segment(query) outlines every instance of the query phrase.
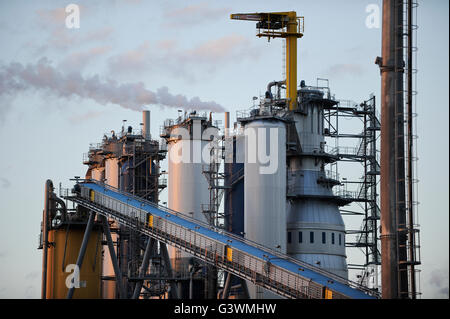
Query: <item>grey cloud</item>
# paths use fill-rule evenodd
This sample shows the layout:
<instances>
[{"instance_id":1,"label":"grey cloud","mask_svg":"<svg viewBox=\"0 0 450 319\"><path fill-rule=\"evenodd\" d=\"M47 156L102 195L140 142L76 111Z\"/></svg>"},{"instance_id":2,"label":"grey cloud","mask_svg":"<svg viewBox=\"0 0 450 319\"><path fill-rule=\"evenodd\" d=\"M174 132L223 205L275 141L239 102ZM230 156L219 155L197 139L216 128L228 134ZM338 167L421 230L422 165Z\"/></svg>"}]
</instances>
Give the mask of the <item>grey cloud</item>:
<instances>
[{"instance_id":1,"label":"grey cloud","mask_svg":"<svg viewBox=\"0 0 450 319\"><path fill-rule=\"evenodd\" d=\"M431 272L430 277L428 280L429 284L433 287L434 287L434 291L438 294L435 297L443 298L442 297L448 298L449 296L449 276L448 269L436 269Z\"/></svg>"},{"instance_id":2,"label":"grey cloud","mask_svg":"<svg viewBox=\"0 0 450 319\"><path fill-rule=\"evenodd\" d=\"M166 21L170 20L163 25L174 28L181 27L192 26L200 24L209 23L219 18L228 19L231 9L223 7L221 8L217 8L211 7L209 3L204 2L202 3L189 5L179 9L168 10L165 14Z\"/></svg>"},{"instance_id":3,"label":"grey cloud","mask_svg":"<svg viewBox=\"0 0 450 319\"><path fill-rule=\"evenodd\" d=\"M96 118L102 115L103 113L104 112L99 112L89 111L91 112L87 112L80 115L73 115L68 118L69 122L72 124L78 124L94 118Z\"/></svg>"},{"instance_id":4,"label":"grey cloud","mask_svg":"<svg viewBox=\"0 0 450 319\"><path fill-rule=\"evenodd\" d=\"M25 279L30 280L35 279L39 277L40 273L36 271L32 271L34 272L27 273L25 276Z\"/></svg>"},{"instance_id":5,"label":"grey cloud","mask_svg":"<svg viewBox=\"0 0 450 319\"><path fill-rule=\"evenodd\" d=\"M363 67L358 64L349 63L345 64L337 64L333 65L326 70L326 74L338 76L343 75L359 76L363 75L364 71Z\"/></svg>"},{"instance_id":6,"label":"grey cloud","mask_svg":"<svg viewBox=\"0 0 450 319\"><path fill-rule=\"evenodd\" d=\"M0 177L0 188L5 188L5 189L10 187L11 186L11 182L7 179L2 177ZM0 253L0 257L2 257L2 253Z\"/></svg>"}]
</instances>

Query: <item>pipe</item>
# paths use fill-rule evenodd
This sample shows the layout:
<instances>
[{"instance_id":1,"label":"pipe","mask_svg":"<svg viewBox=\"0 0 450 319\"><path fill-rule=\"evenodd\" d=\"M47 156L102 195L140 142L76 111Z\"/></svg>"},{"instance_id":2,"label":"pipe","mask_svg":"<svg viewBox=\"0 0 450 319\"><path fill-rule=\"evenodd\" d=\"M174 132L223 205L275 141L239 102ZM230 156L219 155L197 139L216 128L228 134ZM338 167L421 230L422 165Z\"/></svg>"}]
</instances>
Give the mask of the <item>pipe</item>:
<instances>
[{"instance_id":1,"label":"pipe","mask_svg":"<svg viewBox=\"0 0 450 319\"><path fill-rule=\"evenodd\" d=\"M48 179L45 184L44 199L43 223L42 229L43 235L43 257L42 276L41 299L47 299L47 270L48 248L48 235L49 225L48 221L49 217L49 202L50 198L49 194L53 191L53 185L52 180Z\"/></svg>"},{"instance_id":2,"label":"pipe","mask_svg":"<svg viewBox=\"0 0 450 319\"><path fill-rule=\"evenodd\" d=\"M81 273L81 268L86 251L93 226L96 213L93 211L91 211L84 235L82 243L76 263L79 274ZM67 299L72 299L74 292L75 287L71 287L68 292L67 297Z\"/></svg>"},{"instance_id":3,"label":"pipe","mask_svg":"<svg viewBox=\"0 0 450 319\"><path fill-rule=\"evenodd\" d=\"M416 300L416 291L415 268L414 261L415 263L415 254L414 247L415 241L413 207L413 159L412 161L413 153L413 132L412 111L413 113L412 104L413 103L412 96L413 85L412 83L413 61L412 53L413 39L412 15L413 9L413 0L408 0L408 10L407 14L408 28L408 46L407 44L408 55L407 59L408 63L407 68L407 118L408 140L408 156L407 154L408 162L408 199L409 239L410 270L411 298Z\"/></svg>"},{"instance_id":4,"label":"pipe","mask_svg":"<svg viewBox=\"0 0 450 319\"><path fill-rule=\"evenodd\" d=\"M115 274L117 284L119 291L121 300L126 298L126 296L122 281L122 275L118 263L110 230L110 228L107 217L103 216L101 216L103 227L103 231L105 235L109 251Z\"/></svg>"},{"instance_id":5,"label":"pipe","mask_svg":"<svg viewBox=\"0 0 450 319\"><path fill-rule=\"evenodd\" d=\"M247 284L245 279L240 278L241 284L242 289L244 294L244 299L250 299L249 293L248 290Z\"/></svg>"},{"instance_id":6,"label":"pipe","mask_svg":"<svg viewBox=\"0 0 450 319\"><path fill-rule=\"evenodd\" d=\"M225 112L225 126L224 124L225 132L225 137L228 137L229 136L230 124L230 114L229 112Z\"/></svg>"},{"instance_id":7,"label":"pipe","mask_svg":"<svg viewBox=\"0 0 450 319\"><path fill-rule=\"evenodd\" d=\"M151 139L150 126L150 111L146 110L142 112L143 116L143 135L146 140L150 140Z\"/></svg>"},{"instance_id":8,"label":"pipe","mask_svg":"<svg viewBox=\"0 0 450 319\"><path fill-rule=\"evenodd\" d=\"M155 239L149 237L146 247L143 258L142 264L139 271L139 276L142 277L144 276L146 271L148 267L150 257L154 249L155 243ZM143 283L143 279L138 281L137 280L132 298L133 299L138 299Z\"/></svg>"},{"instance_id":9,"label":"pipe","mask_svg":"<svg viewBox=\"0 0 450 319\"><path fill-rule=\"evenodd\" d=\"M267 90L270 94L270 96L272 96L273 99L272 91L271 93L271 88L276 85L277 86L279 87L280 86L286 83L285 79L284 81L275 81L269 82L267 86ZM277 97L280 98L280 96Z\"/></svg>"},{"instance_id":10,"label":"pipe","mask_svg":"<svg viewBox=\"0 0 450 319\"><path fill-rule=\"evenodd\" d=\"M190 278L189 283L189 299L193 300L193 270L191 270L190 273L189 280Z\"/></svg>"},{"instance_id":11,"label":"pipe","mask_svg":"<svg viewBox=\"0 0 450 319\"><path fill-rule=\"evenodd\" d=\"M406 248L405 171L403 124L403 36L402 32L403 16L403 5L402 0L383 0L382 54L382 59L377 58L381 73L381 173L380 184L381 206L381 220L382 280L382 297L390 299L404 297L408 295L408 278L406 262Z\"/></svg>"}]
</instances>

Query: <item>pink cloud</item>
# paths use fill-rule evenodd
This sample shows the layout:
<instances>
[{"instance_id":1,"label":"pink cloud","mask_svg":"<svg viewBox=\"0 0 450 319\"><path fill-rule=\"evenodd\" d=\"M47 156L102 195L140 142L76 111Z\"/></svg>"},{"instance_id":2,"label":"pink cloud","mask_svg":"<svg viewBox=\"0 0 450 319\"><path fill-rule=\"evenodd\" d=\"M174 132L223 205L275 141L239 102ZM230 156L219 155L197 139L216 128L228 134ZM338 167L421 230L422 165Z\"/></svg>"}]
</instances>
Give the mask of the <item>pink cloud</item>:
<instances>
[{"instance_id":1,"label":"pink cloud","mask_svg":"<svg viewBox=\"0 0 450 319\"><path fill-rule=\"evenodd\" d=\"M228 18L228 14L230 13L230 8L217 8L211 7L209 3L205 2L197 4L191 5L178 9L167 11L165 15L166 19L171 21L166 21L166 26L176 27L183 26L191 26L204 23L213 20L220 18Z\"/></svg>"}]
</instances>

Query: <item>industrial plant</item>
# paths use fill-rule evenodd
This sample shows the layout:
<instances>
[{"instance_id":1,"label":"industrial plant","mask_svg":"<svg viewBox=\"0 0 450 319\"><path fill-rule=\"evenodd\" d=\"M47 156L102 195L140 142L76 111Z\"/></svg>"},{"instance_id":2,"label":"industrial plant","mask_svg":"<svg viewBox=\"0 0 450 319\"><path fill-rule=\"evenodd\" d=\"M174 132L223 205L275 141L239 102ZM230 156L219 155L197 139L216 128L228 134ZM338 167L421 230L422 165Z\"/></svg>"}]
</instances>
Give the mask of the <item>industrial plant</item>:
<instances>
[{"instance_id":1,"label":"industrial plant","mask_svg":"<svg viewBox=\"0 0 450 319\"><path fill-rule=\"evenodd\" d=\"M384 0L382 55L375 60L381 71L382 95L367 94L367 99L359 102L337 99L326 79L318 78L313 84L297 77L297 41L304 36L305 19L294 12L243 13L231 14L231 19L256 22L257 38L285 40L285 78L267 81L264 94L249 108L245 106L235 114L204 112L194 109L179 113L177 118L158 123L159 136L151 136L151 110L143 110L141 127L106 125L104 136L94 137L82 159L87 171L73 178L69 189L56 186L50 179L45 182L45 200L40 237L40 248L43 254L42 275L42 298L167 299L259 299L267 298L330 299L416 298L421 295L417 284L420 261L419 232L415 223L414 174L413 79L413 11L416 5L413 1ZM339 168L345 162L359 178L355 181L342 174ZM357 221L362 226L356 230L347 228L343 216ZM348 252L355 249L363 256L357 261L348 260ZM359 131L348 131L343 120L353 122ZM349 271L357 273L358 280L350 280ZM167 203L161 200L161 192L167 192Z\"/></svg>"}]
</instances>

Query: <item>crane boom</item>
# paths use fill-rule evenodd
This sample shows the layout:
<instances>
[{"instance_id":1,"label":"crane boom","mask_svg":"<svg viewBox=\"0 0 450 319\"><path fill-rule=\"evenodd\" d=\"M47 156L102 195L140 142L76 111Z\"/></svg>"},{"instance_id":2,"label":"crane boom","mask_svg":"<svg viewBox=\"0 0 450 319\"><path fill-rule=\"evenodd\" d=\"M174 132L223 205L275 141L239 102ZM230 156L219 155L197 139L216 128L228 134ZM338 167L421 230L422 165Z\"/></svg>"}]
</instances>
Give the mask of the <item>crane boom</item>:
<instances>
[{"instance_id":1,"label":"crane boom","mask_svg":"<svg viewBox=\"0 0 450 319\"><path fill-rule=\"evenodd\" d=\"M248 13L241 13L231 14L230 18L236 20L257 21L256 26L258 30L257 37L267 37L270 42L271 38L286 38L286 96L289 110L295 110L297 107L297 38L301 38L303 36L304 22L304 17L297 17L296 11L291 11L289 12Z\"/></svg>"}]
</instances>

